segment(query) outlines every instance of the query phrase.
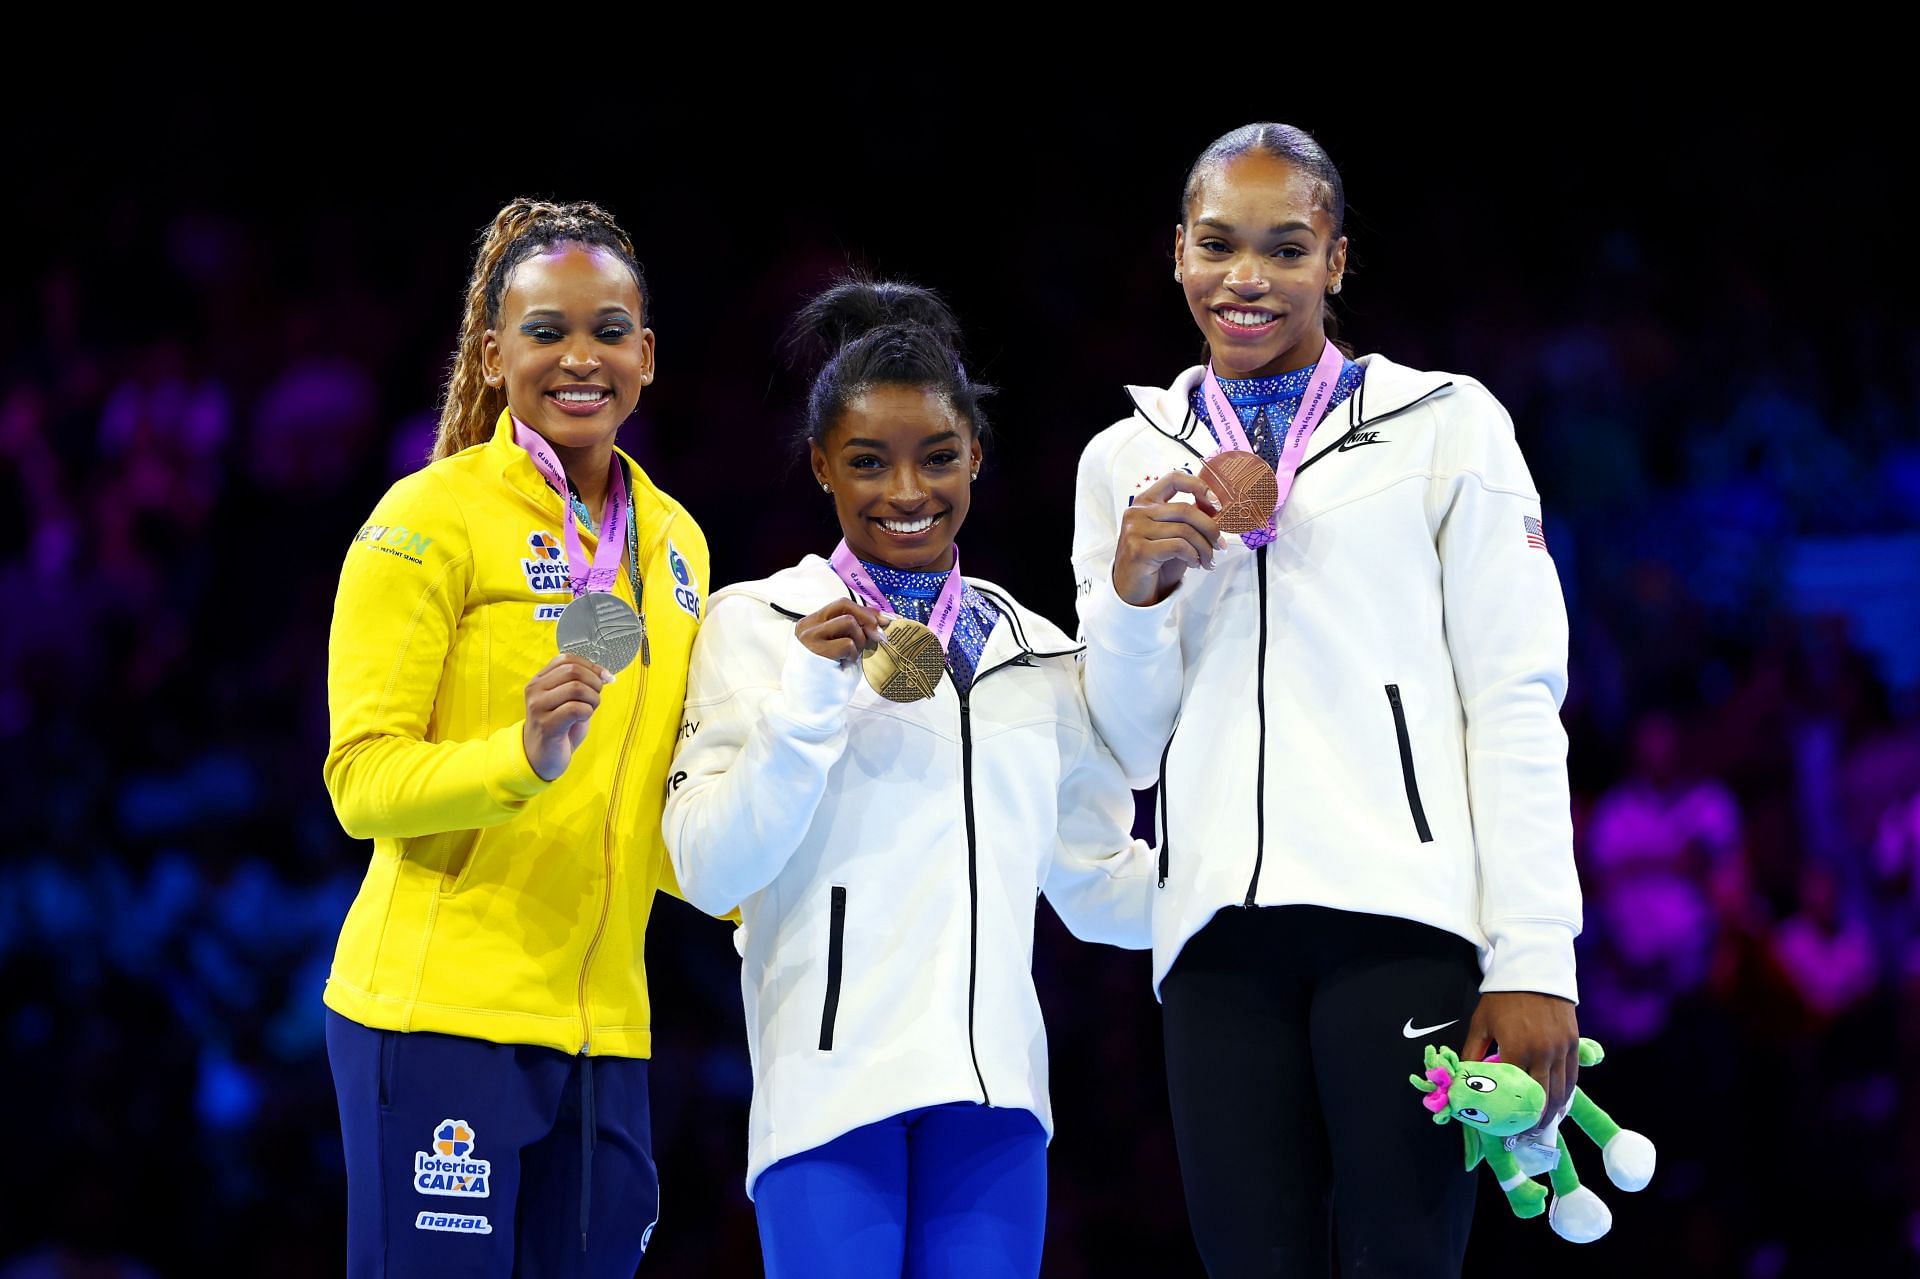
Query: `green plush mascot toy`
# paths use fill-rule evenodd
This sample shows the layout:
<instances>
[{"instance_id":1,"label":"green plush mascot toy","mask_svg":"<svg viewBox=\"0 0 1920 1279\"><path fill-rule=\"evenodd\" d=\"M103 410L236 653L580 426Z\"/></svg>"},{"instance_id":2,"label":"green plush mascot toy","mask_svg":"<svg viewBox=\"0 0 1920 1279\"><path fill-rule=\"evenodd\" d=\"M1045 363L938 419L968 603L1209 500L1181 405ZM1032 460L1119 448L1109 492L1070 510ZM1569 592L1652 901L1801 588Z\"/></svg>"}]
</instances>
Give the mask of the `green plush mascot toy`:
<instances>
[{"instance_id":1,"label":"green plush mascot toy","mask_svg":"<svg viewBox=\"0 0 1920 1279\"><path fill-rule=\"evenodd\" d=\"M1569 1154L1557 1144L1560 1121L1567 1116L1601 1149L1604 1167L1613 1184L1629 1192L1645 1188L1655 1171L1656 1149L1644 1135L1621 1128L1576 1086L1567 1109L1542 1126L1546 1090L1519 1067L1497 1060L1464 1062L1449 1048L1426 1046L1426 1074L1409 1076L1437 1124L1459 1120L1465 1142L1466 1169L1472 1170L1484 1157L1518 1217L1531 1218L1546 1210L1553 1232L1574 1243L1590 1242L1608 1233L1612 1214L1600 1197L1581 1185ZM1600 1063L1605 1055L1597 1041L1581 1038L1577 1056L1582 1069ZM1547 1208L1547 1191L1531 1176L1548 1171L1555 1196Z\"/></svg>"}]
</instances>

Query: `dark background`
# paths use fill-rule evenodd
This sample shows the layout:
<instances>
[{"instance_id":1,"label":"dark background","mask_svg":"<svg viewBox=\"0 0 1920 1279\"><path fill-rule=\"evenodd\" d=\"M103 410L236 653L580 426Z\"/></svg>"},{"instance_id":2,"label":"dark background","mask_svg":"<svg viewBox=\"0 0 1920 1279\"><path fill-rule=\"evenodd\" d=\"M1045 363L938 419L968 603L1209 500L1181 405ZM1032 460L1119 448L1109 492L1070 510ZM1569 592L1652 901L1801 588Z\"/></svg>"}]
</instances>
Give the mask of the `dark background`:
<instances>
[{"instance_id":1,"label":"dark background","mask_svg":"<svg viewBox=\"0 0 1920 1279\"><path fill-rule=\"evenodd\" d=\"M1314 128L1347 177L1353 258L1340 316L1357 349L1479 377L1513 411L1572 612L1571 771L1588 928L1581 941L1582 1027L1612 1054L1584 1078L1598 1102L1660 1145L1660 1174L1636 1197L1609 1188L1582 1138L1571 1149L1617 1218L1609 1238L1580 1249L1511 1216L1487 1178L1468 1273L1907 1273L1920 1255L1920 944L1920 332L1911 313L1905 146L1854 103L1606 102L1576 87L1334 96L1100 91L995 102L891 79L855 93L550 89L529 83L403 97L342 72L325 90L153 91L91 113L2 125L12 230L0 332L0 805L0 1043L8 1152L0 1161L0 1276L339 1273L344 1185L319 1000L335 934L370 850L340 833L323 790L325 634L341 555L385 486L424 458L478 229L514 194L601 200L631 231L648 272L660 374L621 440L707 529L716 584L759 576L833 543L827 509L786 451L804 379L778 358L778 334L800 300L851 264L942 289L967 325L976 373L1003 388L965 542L968 567L1069 623L1071 476L1083 442L1126 411L1122 383L1164 384L1195 358L1198 341L1170 273L1171 229L1186 165L1214 135L1262 115ZM1050 1026L1056 1118L1047 1275L1197 1275L1172 1146L1146 956L1075 944L1044 910L1034 964ZM644 1274L754 1275L759 1253L742 1181L749 1077L727 928L663 900L647 946L655 1009L654 1132L665 1210Z\"/></svg>"}]
</instances>

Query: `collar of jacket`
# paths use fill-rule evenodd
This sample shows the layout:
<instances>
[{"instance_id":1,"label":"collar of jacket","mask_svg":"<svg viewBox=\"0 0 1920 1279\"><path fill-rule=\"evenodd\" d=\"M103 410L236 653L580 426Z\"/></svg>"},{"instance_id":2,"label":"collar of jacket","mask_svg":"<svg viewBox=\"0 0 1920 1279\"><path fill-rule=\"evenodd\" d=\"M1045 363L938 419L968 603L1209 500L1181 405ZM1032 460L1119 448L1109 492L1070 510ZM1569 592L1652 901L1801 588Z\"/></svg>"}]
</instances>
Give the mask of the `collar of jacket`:
<instances>
[{"instance_id":1,"label":"collar of jacket","mask_svg":"<svg viewBox=\"0 0 1920 1279\"><path fill-rule=\"evenodd\" d=\"M497 454L503 479L554 518L566 518L566 501L554 490L516 439L510 410L503 409L497 421L494 436L486 447ZM634 459L616 445L614 451L626 464L636 524L636 537L641 547L650 550L665 533L678 509L678 505L660 491Z\"/></svg>"},{"instance_id":2,"label":"collar of jacket","mask_svg":"<svg viewBox=\"0 0 1920 1279\"><path fill-rule=\"evenodd\" d=\"M1344 402L1314 435L1322 448L1331 446L1354 430L1399 412L1421 400L1452 387L1448 374L1406 368L1378 354L1367 354L1356 360L1366 371L1360 390ZM1126 386L1136 412L1156 430L1204 455L1213 451L1211 435L1190 410L1190 397L1206 372L1203 365L1187 368L1168 388ZM1321 438L1328 427L1337 428L1334 434Z\"/></svg>"},{"instance_id":3,"label":"collar of jacket","mask_svg":"<svg viewBox=\"0 0 1920 1279\"><path fill-rule=\"evenodd\" d=\"M1009 662L1031 665L1032 659L1075 656L1084 648L1068 640L1054 625L1015 602L1004 590L979 578L963 575L964 581L992 601L1000 611L1003 624L994 626L976 669L982 673ZM853 593L824 558L809 553L796 565L766 582L767 593L761 597L774 610L798 621L839 598L854 598Z\"/></svg>"}]
</instances>

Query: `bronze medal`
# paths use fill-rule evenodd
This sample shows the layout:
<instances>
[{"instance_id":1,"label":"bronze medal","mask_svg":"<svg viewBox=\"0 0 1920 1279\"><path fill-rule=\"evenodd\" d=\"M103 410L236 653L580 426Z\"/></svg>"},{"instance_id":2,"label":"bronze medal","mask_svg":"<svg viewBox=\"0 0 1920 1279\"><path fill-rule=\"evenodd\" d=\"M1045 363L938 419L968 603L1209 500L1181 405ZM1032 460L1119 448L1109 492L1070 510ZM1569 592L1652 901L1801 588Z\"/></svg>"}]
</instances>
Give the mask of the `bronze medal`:
<instances>
[{"instance_id":1,"label":"bronze medal","mask_svg":"<svg viewBox=\"0 0 1920 1279\"><path fill-rule=\"evenodd\" d=\"M1223 450L1205 460L1200 476L1219 500L1218 524L1223 533L1242 535L1264 527L1273 516L1278 497L1278 486L1274 470L1259 455L1243 450Z\"/></svg>"}]
</instances>

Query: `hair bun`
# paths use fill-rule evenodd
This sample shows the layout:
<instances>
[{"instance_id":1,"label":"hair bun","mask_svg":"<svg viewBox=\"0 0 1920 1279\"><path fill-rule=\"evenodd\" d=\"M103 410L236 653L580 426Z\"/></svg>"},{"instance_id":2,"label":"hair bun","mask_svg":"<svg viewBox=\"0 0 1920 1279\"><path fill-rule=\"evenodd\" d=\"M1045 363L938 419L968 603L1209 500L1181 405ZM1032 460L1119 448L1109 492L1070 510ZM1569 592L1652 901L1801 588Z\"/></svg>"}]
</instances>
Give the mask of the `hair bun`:
<instances>
[{"instance_id":1,"label":"hair bun","mask_svg":"<svg viewBox=\"0 0 1920 1279\"><path fill-rule=\"evenodd\" d=\"M830 354L876 330L889 327L913 327L927 330L944 346L958 350L962 337L959 323L944 301L934 291L912 284L856 278L843 279L810 300L795 317L791 333L796 344L819 344Z\"/></svg>"}]
</instances>

